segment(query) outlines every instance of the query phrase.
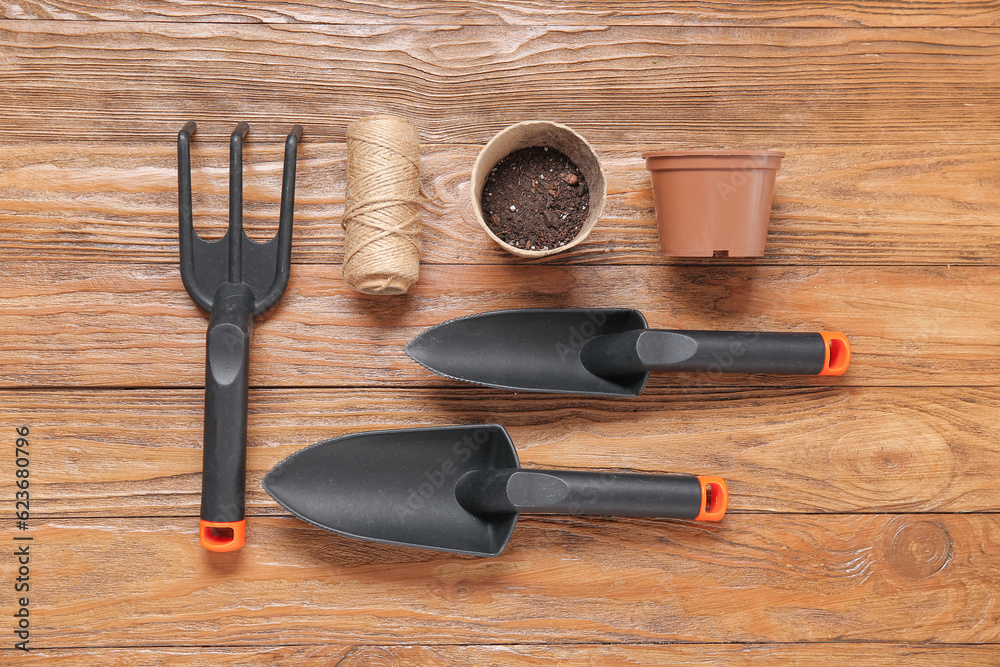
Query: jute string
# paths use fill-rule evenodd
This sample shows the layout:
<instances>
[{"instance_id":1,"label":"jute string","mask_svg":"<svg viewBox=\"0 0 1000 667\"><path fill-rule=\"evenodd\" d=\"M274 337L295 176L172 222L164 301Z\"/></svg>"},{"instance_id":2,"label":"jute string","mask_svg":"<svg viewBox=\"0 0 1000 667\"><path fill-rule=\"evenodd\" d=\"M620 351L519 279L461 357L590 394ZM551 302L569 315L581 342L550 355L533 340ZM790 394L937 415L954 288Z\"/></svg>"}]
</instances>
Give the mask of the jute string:
<instances>
[{"instance_id":1,"label":"jute string","mask_svg":"<svg viewBox=\"0 0 1000 667\"><path fill-rule=\"evenodd\" d=\"M344 280L355 289L366 294L402 294L418 279L420 252L420 226L419 146L417 129L404 119L388 115L374 115L353 122L347 126L347 185L343 224L345 231Z\"/></svg>"}]
</instances>

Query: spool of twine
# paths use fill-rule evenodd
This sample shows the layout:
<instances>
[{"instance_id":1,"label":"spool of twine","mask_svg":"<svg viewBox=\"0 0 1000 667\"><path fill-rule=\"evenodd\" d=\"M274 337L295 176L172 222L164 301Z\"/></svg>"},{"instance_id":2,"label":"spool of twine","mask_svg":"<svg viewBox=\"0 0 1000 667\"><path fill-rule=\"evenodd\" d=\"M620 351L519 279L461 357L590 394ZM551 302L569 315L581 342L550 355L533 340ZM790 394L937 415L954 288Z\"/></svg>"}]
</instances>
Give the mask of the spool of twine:
<instances>
[{"instance_id":1,"label":"spool of twine","mask_svg":"<svg viewBox=\"0 0 1000 667\"><path fill-rule=\"evenodd\" d=\"M355 289L365 294L388 295L405 293L418 279L420 252L420 223L419 146L417 129L404 119L388 115L374 115L353 122L347 126L347 184L344 216L345 246L343 265L343 279Z\"/></svg>"}]
</instances>

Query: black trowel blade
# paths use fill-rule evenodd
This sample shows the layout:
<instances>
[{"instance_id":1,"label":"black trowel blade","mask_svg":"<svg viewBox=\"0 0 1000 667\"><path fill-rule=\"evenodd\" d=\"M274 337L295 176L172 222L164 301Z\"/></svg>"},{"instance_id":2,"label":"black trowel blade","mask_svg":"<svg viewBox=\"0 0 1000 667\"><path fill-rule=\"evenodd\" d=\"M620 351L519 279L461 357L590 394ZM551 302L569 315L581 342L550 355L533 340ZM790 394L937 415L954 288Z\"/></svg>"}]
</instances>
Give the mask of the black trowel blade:
<instances>
[{"instance_id":1,"label":"black trowel blade","mask_svg":"<svg viewBox=\"0 0 1000 667\"><path fill-rule=\"evenodd\" d=\"M517 453L505 430L497 424L486 425L377 431L353 434L318 443L289 456L265 475L262 486L279 504L303 521L345 536L386 543L482 556L494 556L502 551L515 528L517 515L482 518L468 512L455 501L454 485L466 471L518 467Z\"/></svg>"},{"instance_id":2,"label":"black trowel blade","mask_svg":"<svg viewBox=\"0 0 1000 667\"><path fill-rule=\"evenodd\" d=\"M520 391L585 394L611 396L636 396L643 390L649 373L620 378L604 378L591 373L580 361L580 348L593 336L645 328L647 323L639 311L628 309L519 309L484 313L448 321L424 331L406 345L405 350L410 357L430 370L447 377L493 387Z\"/></svg>"}]
</instances>

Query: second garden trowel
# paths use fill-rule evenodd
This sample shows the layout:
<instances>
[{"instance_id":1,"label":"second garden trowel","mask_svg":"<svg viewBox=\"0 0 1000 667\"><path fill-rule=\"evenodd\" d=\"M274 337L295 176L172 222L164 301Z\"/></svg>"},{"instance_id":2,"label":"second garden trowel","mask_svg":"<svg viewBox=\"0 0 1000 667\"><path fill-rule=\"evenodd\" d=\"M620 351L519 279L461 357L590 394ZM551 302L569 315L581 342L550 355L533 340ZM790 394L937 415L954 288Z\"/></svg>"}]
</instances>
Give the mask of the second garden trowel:
<instances>
[{"instance_id":1,"label":"second garden trowel","mask_svg":"<svg viewBox=\"0 0 1000 667\"><path fill-rule=\"evenodd\" d=\"M263 477L263 487L279 504L306 522L344 536L397 545L480 556L498 556L509 542L521 513L542 514L666 518L716 522L722 519L728 506L728 487L720 477L683 474L643 474L608 471L521 469L514 443L504 428L496 424L477 425L405 429L354 433L325 441L294 453L276 466Z\"/></svg>"},{"instance_id":2,"label":"second garden trowel","mask_svg":"<svg viewBox=\"0 0 1000 667\"><path fill-rule=\"evenodd\" d=\"M447 377L510 390L614 396L637 396L643 391L651 371L703 372L711 376L717 373L755 373L812 375L841 375L850 363L850 346L843 332L787 333L716 331L652 330L641 313L633 309L521 309L489 312L448 321L424 331L405 346L407 355L427 368Z\"/></svg>"}]
</instances>

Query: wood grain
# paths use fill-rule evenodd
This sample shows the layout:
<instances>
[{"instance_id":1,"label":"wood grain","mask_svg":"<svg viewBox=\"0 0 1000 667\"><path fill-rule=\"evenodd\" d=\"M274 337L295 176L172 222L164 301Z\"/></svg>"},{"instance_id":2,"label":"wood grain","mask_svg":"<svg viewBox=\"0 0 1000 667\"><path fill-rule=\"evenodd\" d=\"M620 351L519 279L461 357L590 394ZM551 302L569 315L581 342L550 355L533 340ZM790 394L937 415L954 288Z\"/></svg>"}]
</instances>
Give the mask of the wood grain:
<instances>
[{"instance_id":1,"label":"wood grain","mask_svg":"<svg viewBox=\"0 0 1000 667\"><path fill-rule=\"evenodd\" d=\"M1000 255L1000 144L973 146L815 146L807 143L783 147L787 154L778 175L766 257L720 264L834 263L839 264L999 264ZM52 143L8 146L0 154L0 234L5 241L4 259L37 262L153 262L177 265L176 128L165 128L160 143ZM660 256L649 177L640 154L656 145L598 144L598 150L608 176L609 197L603 220L579 249L546 260L546 264L670 264L700 262ZM464 145L424 145L421 164L423 188L427 196L422 217L425 263L521 264L490 241L473 219L468 178L479 147ZM340 265L343 250L344 144L311 141L307 132L298 159L293 262ZM199 230L211 239L223 235L228 218L228 141L200 137L226 128L203 126L196 135L193 160L194 208ZM281 177L282 143L250 138L245 150L245 222L251 236L268 239L276 231ZM692 143L671 142L678 148L692 148Z\"/></svg>"},{"instance_id":2,"label":"wood grain","mask_svg":"<svg viewBox=\"0 0 1000 667\"><path fill-rule=\"evenodd\" d=\"M75 649L33 649L29 655L11 657L20 665L89 665L108 660L116 664L169 665L231 665L319 664L343 667L399 667L413 665L432 667L473 664L485 667L527 667L549 665L556 661L579 665L618 665L631 666L694 665L775 666L813 664L861 664L877 667L892 667L902 664L918 667L951 664L993 666L998 648L994 645L910 645L863 642L859 643L783 644L664 644L652 645L590 644L422 646L386 646L316 645L251 648L241 647L182 647Z\"/></svg>"},{"instance_id":3,"label":"wood grain","mask_svg":"<svg viewBox=\"0 0 1000 667\"><path fill-rule=\"evenodd\" d=\"M586 664L884 665L995 664L1000 651L998 471L1000 219L1000 2L870 0L722 3L710 1L418 0L218 0L30 0L0 3L0 442L13 443L13 426L31 426L31 528L31 607L33 652L0 646L2 664L182 664L495 665ZM259 487L262 474L286 455L319 440L358 430L498 421L509 428L524 466L720 474L731 484L731 511L722 523L526 516L501 558L479 559L374 545L333 536L289 517ZM431 375L405 357L401 346L420 330L451 317L500 307L638 306L655 327L846 331L855 349L852 367L844 378L662 375L635 401L518 394L463 385ZM251 367L248 546L236 553L212 554L196 545L206 319L185 294L177 270L175 132L190 118L200 123L194 146L196 224L208 236L221 234L226 216L226 140L237 120L247 120L246 221L255 238L273 234L278 210L281 141L294 122L303 123L292 281L280 305L258 321ZM478 149L503 126L534 117L567 122L594 143L608 171L609 203L604 219L581 249L540 263L516 261L489 244L471 221L467 178ZM404 298L372 298L351 292L341 281L344 126L377 111L400 114L421 128L426 253L420 283ZM638 155L655 147L783 149L766 258L755 260L675 260L658 255L648 176ZM12 499L15 460L0 456L0 497ZM14 545L13 500L0 511L0 541ZM14 560L0 558L0 578L11 582ZM0 612L12 618L13 593L0 597Z\"/></svg>"},{"instance_id":4,"label":"wood grain","mask_svg":"<svg viewBox=\"0 0 1000 667\"><path fill-rule=\"evenodd\" d=\"M526 307L634 307L642 310L653 327L765 331L845 331L852 341L852 368L843 377L653 374L651 386L711 386L754 383L763 386L857 386L890 385L996 386L1000 355L995 323L1000 315L995 297L1000 280L996 267L718 267L709 260L698 266L424 266L420 281L405 298L369 297L353 292L343 282L336 266L295 265L285 296L276 308L258 320L251 358L251 386L332 386L459 387L460 383L431 374L405 356L402 346L423 329L454 317L496 309ZM155 387L203 385L206 318L186 295L176 267L163 265L21 263L0 260L0 277L8 292L0 297L0 387Z\"/></svg>"},{"instance_id":5,"label":"wood grain","mask_svg":"<svg viewBox=\"0 0 1000 667\"><path fill-rule=\"evenodd\" d=\"M191 118L223 128L244 119L276 138L295 122L307 123L315 140L342 139L346 122L374 111L396 113L411 120L431 143L483 143L503 126L537 116L561 121L600 141L656 143L681 138L715 148L750 141L775 148L796 140L827 144L983 144L997 141L996 85L1000 74L1000 33L992 29L866 29L672 28L593 25L560 27L244 25L0 20L0 55L8 68L0 101L0 131L11 141L156 141Z\"/></svg>"},{"instance_id":6,"label":"wood grain","mask_svg":"<svg viewBox=\"0 0 1000 667\"><path fill-rule=\"evenodd\" d=\"M524 519L504 554L496 559L477 559L344 539L288 518L257 518L244 549L224 555L198 550L194 519L68 519L34 523L31 595L40 647L184 645L266 645L328 642L409 644L692 641L783 642L862 641L959 643L1000 641L996 582L1000 574L1000 518L992 514L910 515L735 515L716 525L645 520ZM0 538L10 543L6 526Z\"/></svg>"},{"instance_id":7,"label":"wood grain","mask_svg":"<svg viewBox=\"0 0 1000 667\"><path fill-rule=\"evenodd\" d=\"M251 515L287 515L260 487L261 477L282 459L315 442L359 431L458 424L501 423L510 431L524 467L626 470L632 472L714 474L726 478L731 490L731 512L944 512L997 511L996 477L1000 476L1000 449L994 431L1000 419L1000 392L995 389L818 389L707 389L650 391L624 408L622 401L539 395L517 395L496 391L359 390L253 390L250 403L247 504ZM199 390L119 391L22 391L0 392L0 436L13 441L15 427L29 426L31 435L33 515L47 518L88 517L197 516L200 500L203 392ZM0 495L14 496L14 462L0 458Z\"/></svg>"},{"instance_id":8,"label":"wood grain","mask_svg":"<svg viewBox=\"0 0 1000 667\"><path fill-rule=\"evenodd\" d=\"M281 23L294 22L349 24L391 23L420 24L613 25L735 25L746 26L773 25L811 27L858 26L889 27L986 27L1000 24L1000 9L996 2L935 1L916 4L898 0L864 0L848 3L821 1L788 3L780 2L752 2L735 6L701 0L676 0L670 3L634 0L607 1L595 0L503 0L495 3L472 0L439 0L433 3L406 1L379 3L363 0L317 0L310 2L219 2L190 4L173 0L105 3L98 0L33 0L0 6L0 19L115 20Z\"/></svg>"}]
</instances>

